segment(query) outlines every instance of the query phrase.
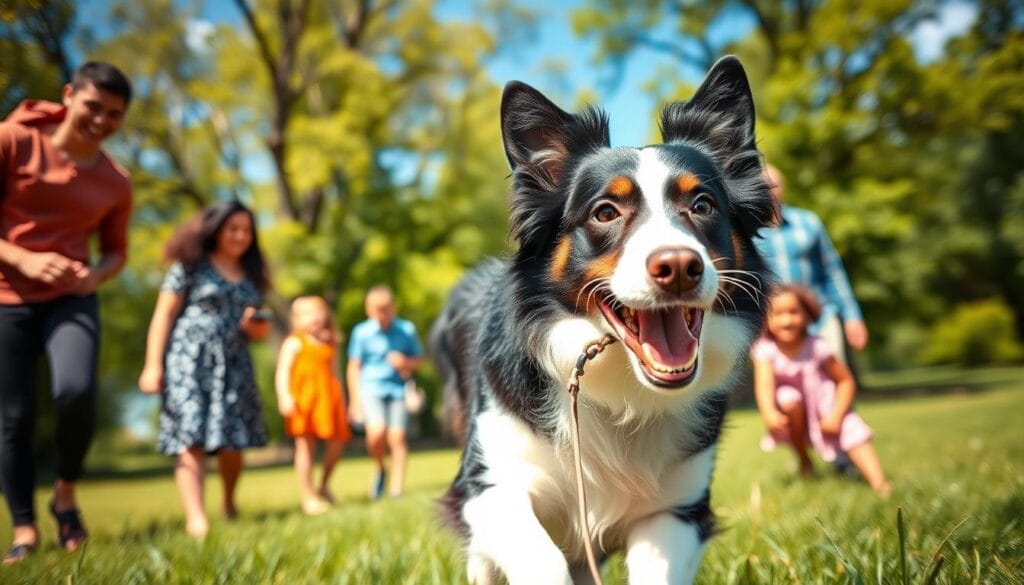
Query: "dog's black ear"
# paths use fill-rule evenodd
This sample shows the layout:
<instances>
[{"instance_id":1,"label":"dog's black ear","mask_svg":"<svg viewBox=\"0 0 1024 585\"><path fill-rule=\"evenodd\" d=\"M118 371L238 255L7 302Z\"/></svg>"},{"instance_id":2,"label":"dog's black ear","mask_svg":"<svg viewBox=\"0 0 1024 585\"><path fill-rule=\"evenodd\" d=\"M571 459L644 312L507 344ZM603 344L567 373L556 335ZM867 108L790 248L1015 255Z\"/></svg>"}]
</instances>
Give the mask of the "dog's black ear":
<instances>
[{"instance_id":1,"label":"dog's black ear","mask_svg":"<svg viewBox=\"0 0 1024 585\"><path fill-rule=\"evenodd\" d=\"M502 134L506 156L513 171L524 170L534 177L540 187L549 192L561 183L564 167L571 153L580 154L609 145L608 118L599 110L589 109L577 115L570 114L557 106L534 88L522 82L512 81L506 85L502 96L501 111Z\"/></svg>"},{"instance_id":2,"label":"dog's black ear","mask_svg":"<svg viewBox=\"0 0 1024 585\"><path fill-rule=\"evenodd\" d=\"M688 140L708 143L713 150L735 152L754 147L755 110L748 80L742 65L736 56L725 56L715 63L692 98L688 101L672 103L665 108L662 114L661 127L663 141L667 143Z\"/></svg>"},{"instance_id":3,"label":"dog's black ear","mask_svg":"<svg viewBox=\"0 0 1024 585\"><path fill-rule=\"evenodd\" d=\"M759 228L769 224L775 217L774 204L767 184L762 177L762 160L755 143L755 111L749 84L741 62L734 55L721 58L712 68L690 101L669 104L662 113L661 126L664 143L687 142L704 148L721 166L724 181L729 185L732 211L745 235L752 238Z\"/></svg>"}]
</instances>

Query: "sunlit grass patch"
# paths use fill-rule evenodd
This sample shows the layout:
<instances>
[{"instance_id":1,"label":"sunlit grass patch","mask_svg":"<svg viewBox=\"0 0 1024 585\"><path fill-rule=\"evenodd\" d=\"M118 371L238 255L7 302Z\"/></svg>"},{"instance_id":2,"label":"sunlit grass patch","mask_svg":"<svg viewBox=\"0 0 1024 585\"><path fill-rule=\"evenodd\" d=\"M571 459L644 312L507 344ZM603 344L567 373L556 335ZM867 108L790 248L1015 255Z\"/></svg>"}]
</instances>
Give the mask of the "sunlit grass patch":
<instances>
[{"instance_id":1,"label":"sunlit grass patch","mask_svg":"<svg viewBox=\"0 0 1024 585\"><path fill-rule=\"evenodd\" d=\"M870 583L901 584L1019 583L1024 567L1024 446L1019 429L1024 428L1024 386L980 393L861 403L859 410L876 432L875 443L895 489L889 499L879 499L858 477L840 476L821 463L817 480L797 480L789 452L762 453L757 445L762 429L755 411L731 412L717 463L711 501L723 529L709 544L698 583ZM41 517L44 546L21 566L0 569L0 583L371 583L450 584L466 580L458 541L437 521L435 501L457 469L458 452L448 449L413 454L407 495L401 499L367 500L371 464L364 458L343 459L333 486L343 503L326 515L312 518L300 514L294 475L288 467L246 470L239 492L242 517L231 523L219 517L219 483L211 477L206 497L214 527L202 543L183 535L180 508L171 475L83 482L80 499L93 535L82 554L66 554L55 547L53 521ZM608 560L603 570L608 584L627 582L620 554ZM10 535L5 511L0 536L6 542ZM40 511L46 494L40 491Z\"/></svg>"}]
</instances>

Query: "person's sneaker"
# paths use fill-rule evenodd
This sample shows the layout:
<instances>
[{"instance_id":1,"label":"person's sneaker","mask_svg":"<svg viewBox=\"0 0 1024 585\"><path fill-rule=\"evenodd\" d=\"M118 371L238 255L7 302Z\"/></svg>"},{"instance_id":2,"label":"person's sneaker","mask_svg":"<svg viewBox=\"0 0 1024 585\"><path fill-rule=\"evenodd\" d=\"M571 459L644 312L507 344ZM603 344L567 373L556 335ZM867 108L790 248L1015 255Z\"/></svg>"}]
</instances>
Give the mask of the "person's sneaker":
<instances>
[{"instance_id":1,"label":"person's sneaker","mask_svg":"<svg viewBox=\"0 0 1024 585\"><path fill-rule=\"evenodd\" d=\"M318 499L314 499L302 503L301 508L304 514L310 516L314 516L323 514L330 510L330 505L327 503Z\"/></svg>"},{"instance_id":2,"label":"person's sneaker","mask_svg":"<svg viewBox=\"0 0 1024 585\"><path fill-rule=\"evenodd\" d=\"M832 462L832 467L837 475L853 475L857 470L845 452L840 451L837 455L836 459Z\"/></svg>"},{"instance_id":3,"label":"person's sneaker","mask_svg":"<svg viewBox=\"0 0 1024 585\"><path fill-rule=\"evenodd\" d=\"M383 494L386 481L386 472L382 469L377 471L374 477L373 477L370 489L370 498L375 500L380 498Z\"/></svg>"}]
</instances>

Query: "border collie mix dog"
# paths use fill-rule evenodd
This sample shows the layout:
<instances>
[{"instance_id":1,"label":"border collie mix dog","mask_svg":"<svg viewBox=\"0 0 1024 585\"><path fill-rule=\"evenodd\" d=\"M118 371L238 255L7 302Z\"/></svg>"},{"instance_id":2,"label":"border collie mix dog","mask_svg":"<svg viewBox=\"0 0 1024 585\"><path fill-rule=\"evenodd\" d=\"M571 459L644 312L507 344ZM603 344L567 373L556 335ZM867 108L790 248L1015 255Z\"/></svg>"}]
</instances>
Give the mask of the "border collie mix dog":
<instances>
[{"instance_id":1,"label":"border collie mix dog","mask_svg":"<svg viewBox=\"0 0 1024 585\"><path fill-rule=\"evenodd\" d=\"M577 504L566 379L586 344L609 333L619 340L588 364L579 395L581 447L593 543L601 556L622 549L632 584L689 583L695 576L705 543L714 530L708 491L729 389L763 320L767 272L751 241L758 229L774 219L774 210L755 144L753 102L743 67L735 57L720 59L691 100L666 106L661 121L664 144L639 148L609 148L607 116L595 109L569 115L525 83L508 83L501 104L504 147L512 169L511 234L519 246L508 263L492 261L471 272L455 289L432 331L433 352L451 393L466 414L465 449L457 477L442 501L447 521L465 538L470 582L491 584L500 571L512 585L542 585L589 581Z\"/></svg>"}]
</instances>

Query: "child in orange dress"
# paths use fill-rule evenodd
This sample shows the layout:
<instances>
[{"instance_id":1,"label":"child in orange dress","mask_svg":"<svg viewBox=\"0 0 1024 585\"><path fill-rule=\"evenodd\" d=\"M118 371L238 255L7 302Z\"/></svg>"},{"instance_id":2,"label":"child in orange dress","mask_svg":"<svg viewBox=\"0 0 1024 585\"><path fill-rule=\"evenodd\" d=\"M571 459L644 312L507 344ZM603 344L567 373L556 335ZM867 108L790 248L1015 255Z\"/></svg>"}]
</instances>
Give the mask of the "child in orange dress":
<instances>
[{"instance_id":1,"label":"child in orange dress","mask_svg":"<svg viewBox=\"0 0 1024 585\"><path fill-rule=\"evenodd\" d=\"M342 386L336 370L336 350L340 337L333 326L330 310L325 300L318 296L303 296L294 300L291 307L292 333L284 340L279 354L275 379L279 413L285 418L285 432L294 438L295 450L294 466L299 482L302 511L309 515L322 514L335 500L328 488L330 475L343 450L344 444L351 438ZM326 445L319 488L314 490L312 478L314 450L317 441L324 441Z\"/></svg>"}]
</instances>

